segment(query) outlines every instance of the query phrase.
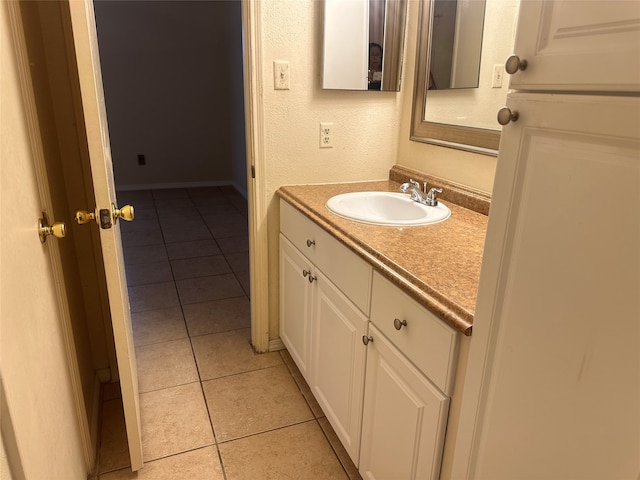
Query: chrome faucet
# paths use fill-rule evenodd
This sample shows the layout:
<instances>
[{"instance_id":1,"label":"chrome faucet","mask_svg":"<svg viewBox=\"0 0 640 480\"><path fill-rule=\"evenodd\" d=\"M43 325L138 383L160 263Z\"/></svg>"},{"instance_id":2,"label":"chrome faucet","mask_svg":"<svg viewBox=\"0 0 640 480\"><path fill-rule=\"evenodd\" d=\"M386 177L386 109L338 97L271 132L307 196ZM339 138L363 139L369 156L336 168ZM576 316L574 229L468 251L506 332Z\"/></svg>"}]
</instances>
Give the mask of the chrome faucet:
<instances>
[{"instance_id":1,"label":"chrome faucet","mask_svg":"<svg viewBox=\"0 0 640 480\"><path fill-rule=\"evenodd\" d=\"M400 187L400 191L403 193L410 193L410 198L419 203L429 206L434 206L438 205L437 194L443 191L441 188L431 188L427 193L427 182L423 182L423 189L417 181L410 179L408 183L403 183Z\"/></svg>"}]
</instances>

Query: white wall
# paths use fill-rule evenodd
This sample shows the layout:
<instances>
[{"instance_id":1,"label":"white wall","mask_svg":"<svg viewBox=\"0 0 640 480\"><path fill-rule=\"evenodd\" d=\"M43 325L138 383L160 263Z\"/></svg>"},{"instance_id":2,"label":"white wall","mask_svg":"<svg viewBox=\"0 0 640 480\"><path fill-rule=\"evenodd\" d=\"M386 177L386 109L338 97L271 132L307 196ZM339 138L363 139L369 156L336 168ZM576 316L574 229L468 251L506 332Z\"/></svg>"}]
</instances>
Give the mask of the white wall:
<instances>
[{"instance_id":1,"label":"white wall","mask_svg":"<svg viewBox=\"0 0 640 480\"><path fill-rule=\"evenodd\" d=\"M322 33L322 2L311 0L270 0L259 2L262 23L265 157L266 163L265 180L268 209L270 290L270 338L278 338L278 232L279 212L275 192L281 185L351 181L388 178L388 169L395 163L398 144L397 133L400 125L401 95L393 92L339 91L321 89ZM273 90L272 60L286 60L290 61L291 90ZM333 122L334 147L330 149L319 149L319 122Z\"/></svg>"},{"instance_id":2,"label":"white wall","mask_svg":"<svg viewBox=\"0 0 640 480\"><path fill-rule=\"evenodd\" d=\"M237 182L240 189L246 189L246 165L244 137L241 26L241 3L236 1L101 1L95 3L102 68L116 182L119 187L173 185L192 183L224 183ZM145 154L146 166L138 166L137 154Z\"/></svg>"}]
</instances>

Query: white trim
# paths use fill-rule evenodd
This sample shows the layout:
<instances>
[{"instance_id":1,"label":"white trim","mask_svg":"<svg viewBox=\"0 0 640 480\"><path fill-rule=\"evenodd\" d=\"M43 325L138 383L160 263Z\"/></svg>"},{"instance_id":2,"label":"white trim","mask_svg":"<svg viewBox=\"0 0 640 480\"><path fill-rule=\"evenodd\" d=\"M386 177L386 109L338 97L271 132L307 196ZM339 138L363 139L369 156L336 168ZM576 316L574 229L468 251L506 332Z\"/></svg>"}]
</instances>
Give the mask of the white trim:
<instances>
[{"instance_id":1,"label":"white trim","mask_svg":"<svg viewBox=\"0 0 640 480\"><path fill-rule=\"evenodd\" d=\"M5 2L8 9L22 92L36 178L40 200L44 211L48 214L51 221L56 218L52 203L38 117L33 90L29 59L27 52L22 19L19 2ZM95 452L92 444L90 427L87 418L79 367L76 353L67 294L63 274L61 255L58 242L49 240L45 246L48 252L52 267L52 276L55 283L61 330L69 373L76 418L78 423L78 433L80 437L87 472L92 471L95 460Z\"/></svg>"},{"instance_id":2,"label":"white trim","mask_svg":"<svg viewBox=\"0 0 640 480\"><path fill-rule=\"evenodd\" d=\"M247 0L242 3L242 14L244 41L245 117L247 160L247 170L250 259L251 321L251 342L256 352L265 352L269 350L269 291L267 205L264 175L265 170L264 141L264 121L262 91L262 74L261 69L262 61L260 0ZM255 179L251 174L255 170Z\"/></svg>"},{"instance_id":3,"label":"white trim","mask_svg":"<svg viewBox=\"0 0 640 480\"><path fill-rule=\"evenodd\" d=\"M269 343L269 352L273 352L283 350L285 350L285 346L281 339L277 338L278 339L270 340Z\"/></svg>"}]
</instances>

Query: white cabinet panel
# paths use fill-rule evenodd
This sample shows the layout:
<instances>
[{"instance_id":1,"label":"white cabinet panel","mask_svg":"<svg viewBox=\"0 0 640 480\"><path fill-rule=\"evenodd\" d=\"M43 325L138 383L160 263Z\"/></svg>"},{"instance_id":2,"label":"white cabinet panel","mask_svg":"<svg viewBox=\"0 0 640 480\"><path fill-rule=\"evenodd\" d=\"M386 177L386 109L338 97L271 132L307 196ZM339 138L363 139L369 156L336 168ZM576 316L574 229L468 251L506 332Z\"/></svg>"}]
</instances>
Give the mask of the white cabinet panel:
<instances>
[{"instance_id":1,"label":"white cabinet panel","mask_svg":"<svg viewBox=\"0 0 640 480\"><path fill-rule=\"evenodd\" d=\"M372 480L437 479L439 475L449 404L449 399L428 381L372 324L369 332L373 340L367 346L367 360L361 453L359 470L363 478Z\"/></svg>"},{"instance_id":2,"label":"white cabinet panel","mask_svg":"<svg viewBox=\"0 0 640 480\"><path fill-rule=\"evenodd\" d=\"M310 335L312 307L312 294L313 290L303 272L312 270L312 265L284 236L280 234L280 337L305 378L309 380L309 366L311 339Z\"/></svg>"},{"instance_id":3,"label":"white cabinet panel","mask_svg":"<svg viewBox=\"0 0 640 480\"><path fill-rule=\"evenodd\" d=\"M371 288L372 268L369 264L292 206L282 199L280 203L281 231L310 261L326 274L339 289L362 311L368 315L369 309Z\"/></svg>"},{"instance_id":4,"label":"white cabinet panel","mask_svg":"<svg viewBox=\"0 0 640 480\"><path fill-rule=\"evenodd\" d=\"M372 292L371 322L401 351L433 382L446 394L451 395L453 387L455 370L458 351L457 347L459 334L413 300L407 295L378 273L374 273ZM406 322L406 326L401 324L396 326L396 319Z\"/></svg>"},{"instance_id":5,"label":"white cabinet panel","mask_svg":"<svg viewBox=\"0 0 640 480\"><path fill-rule=\"evenodd\" d=\"M640 4L636 1L588 1L525 1L521 3L514 53L528 62L528 68L511 76L510 88L525 90L621 91L640 91Z\"/></svg>"},{"instance_id":6,"label":"white cabinet panel","mask_svg":"<svg viewBox=\"0 0 640 480\"><path fill-rule=\"evenodd\" d=\"M512 94L507 105L521 113L518 121L505 127L499 156L474 328L474 339L490 346L491 357L471 346L470 367L474 368L478 359L492 362L486 367L479 403L487 407L470 415L476 423L477 457L467 478L513 479L556 478L637 478L640 459L640 363L637 356L640 349L640 156L640 98L625 97L528 94ZM465 384L465 394L474 399L473 389L468 391Z\"/></svg>"},{"instance_id":7,"label":"white cabinet panel","mask_svg":"<svg viewBox=\"0 0 640 480\"><path fill-rule=\"evenodd\" d=\"M361 340L366 331L368 320L322 273L318 273L314 308L312 336L311 389L317 400L354 463L358 465L366 348Z\"/></svg>"}]
</instances>

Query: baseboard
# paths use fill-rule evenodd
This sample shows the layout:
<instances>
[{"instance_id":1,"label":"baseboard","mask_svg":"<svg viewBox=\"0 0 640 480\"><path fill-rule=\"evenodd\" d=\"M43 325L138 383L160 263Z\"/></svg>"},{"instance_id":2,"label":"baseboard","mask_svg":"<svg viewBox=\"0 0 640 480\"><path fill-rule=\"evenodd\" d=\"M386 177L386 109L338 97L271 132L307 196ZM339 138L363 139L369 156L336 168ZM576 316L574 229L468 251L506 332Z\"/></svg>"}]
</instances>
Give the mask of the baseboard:
<instances>
[{"instance_id":1,"label":"baseboard","mask_svg":"<svg viewBox=\"0 0 640 480\"><path fill-rule=\"evenodd\" d=\"M268 350L269 352L273 352L282 350L286 349L281 339L277 338L278 339L271 340L269 341Z\"/></svg>"}]
</instances>

